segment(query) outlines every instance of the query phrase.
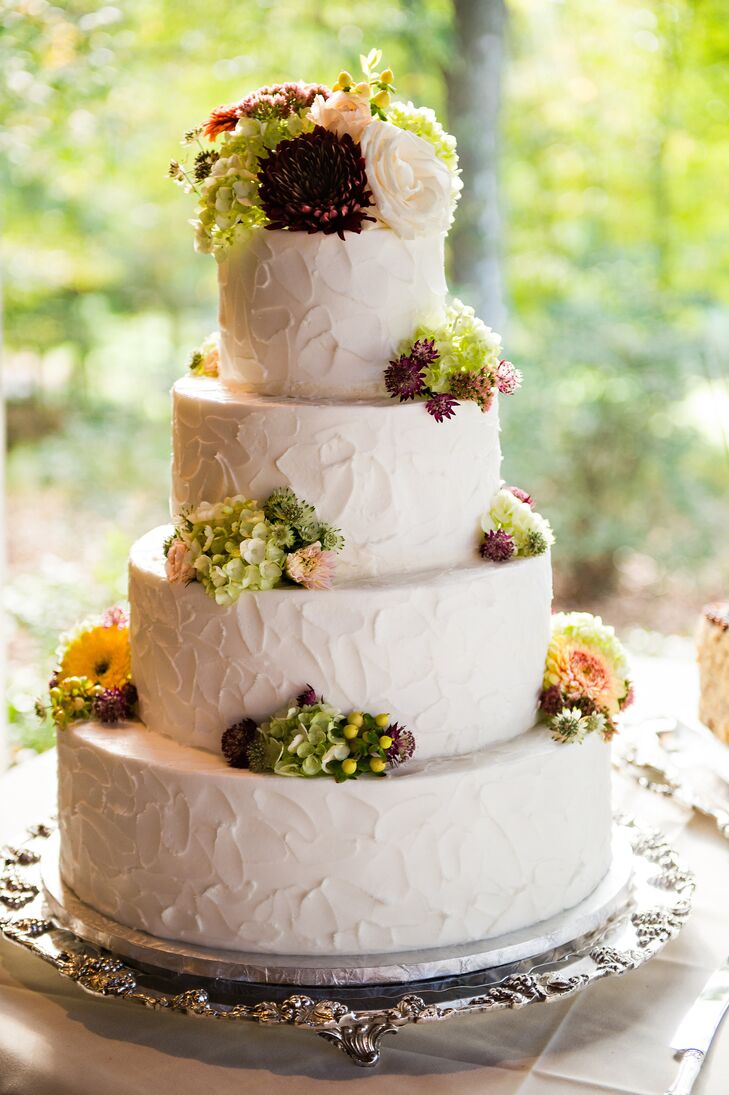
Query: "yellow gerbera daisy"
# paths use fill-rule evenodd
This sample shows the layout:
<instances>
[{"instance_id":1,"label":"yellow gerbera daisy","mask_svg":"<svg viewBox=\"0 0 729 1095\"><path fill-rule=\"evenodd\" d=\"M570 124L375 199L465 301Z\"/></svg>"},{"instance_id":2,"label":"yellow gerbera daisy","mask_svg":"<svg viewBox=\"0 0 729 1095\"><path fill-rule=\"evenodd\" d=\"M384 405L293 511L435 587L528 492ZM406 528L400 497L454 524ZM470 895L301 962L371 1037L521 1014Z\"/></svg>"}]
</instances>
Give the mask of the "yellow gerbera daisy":
<instances>
[{"instance_id":1,"label":"yellow gerbera daisy","mask_svg":"<svg viewBox=\"0 0 729 1095\"><path fill-rule=\"evenodd\" d=\"M72 638L64 650L60 665L60 678L73 677L85 677L104 688L120 688L131 679L131 659L128 627L122 627L98 625L82 631Z\"/></svg>"}]
</instances>

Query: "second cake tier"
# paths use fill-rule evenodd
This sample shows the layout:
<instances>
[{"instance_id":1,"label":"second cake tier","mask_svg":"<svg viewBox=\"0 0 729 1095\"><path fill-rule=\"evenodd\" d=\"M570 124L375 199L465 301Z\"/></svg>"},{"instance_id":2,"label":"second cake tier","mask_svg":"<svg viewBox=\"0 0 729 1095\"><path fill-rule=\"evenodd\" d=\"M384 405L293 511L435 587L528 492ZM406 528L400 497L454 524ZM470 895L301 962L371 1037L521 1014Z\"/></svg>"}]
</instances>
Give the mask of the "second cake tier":
<instances>
[{"instance_id":1,"label":"second cake tier","mask_svg":"<svg viewBox=\"0 0 729 1095\"><path fill-rule=\"evenodd\" d=\"M174 518L182 506L217 501L237 494L263 502L276 487L287 486L315 506L321 518L342 530L346 544L338 566L338 574L360 577L463 563L475 558L479 539L479 519L501 484L498 409L495 404L485 415L472 402L459 408L458 420L436 424L420 403L281 400L232 391L216 380L192 377L178 381L173 388L173 450L171 511Z\"/></svg>"},{"instance_id":2,"label":"second cake tier","mask_svg":"<svg viewBox=\"0 0 729 1095\"><path fill-rule=\"evenodd\" d=\"M418 758L463 754L518 735L534 722L550 632L551 570L549 554L500 564L481 561L456 569L423 571L392 578L337 582L330 591L283 587L261 592L244 591L233 606L219 607L198 584L171 584L165 576L163 544L168 528L154 529L133 546L130 562L132 673L139 692L141 716L150 729L217 754L223 730L245 716L260 722L288 704L307 683L343 710L383 711L416 733Z\"/></svg>"}]
</instances>

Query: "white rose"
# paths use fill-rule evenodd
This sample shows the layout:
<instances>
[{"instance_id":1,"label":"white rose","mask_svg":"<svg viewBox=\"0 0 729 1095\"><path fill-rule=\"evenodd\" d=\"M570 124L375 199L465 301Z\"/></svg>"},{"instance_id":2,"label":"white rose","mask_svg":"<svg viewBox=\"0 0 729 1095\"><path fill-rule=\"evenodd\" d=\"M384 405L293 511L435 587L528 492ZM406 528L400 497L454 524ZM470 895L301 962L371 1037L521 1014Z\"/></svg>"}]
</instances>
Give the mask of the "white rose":
<instances>
[{"instance_id":1,"label":"white rose","mask_svg":"<svg viewBox=\"0 0 729 1095\"><path fill-rule=\"evenodd\" d=\"M390 123L375 119L364 131L361 140L361 148L365 161L367 177L380 219L403 238L411 239L417 236L447 231L450 223L451 203L451 177L448 168L437 156L432 146L422 138Z\"/></svg>"},{"instance_id":2,"label":"white rose","mask_svg":"<svg viewBox=\"0 0 729 1095\"><path fill-rule=\"evenodd\" d=\"M175 584L189 581L194 577L195 571L189 561L187 544L177 537L170 546L166 559L165 569L168 580Z\"/></svg>"},{"instance_id":3,"label":"white rose","mask_svg":"<svg viewBox=\"0 0 729 1095\"><path fill-rule=\"evenodd\" d=\"M372 121L369 96L339 90L326 99L321 95L316 96L310 109L309 117L312 122L341 137L348 133L356 143L360 140L365 129Z\"/></svg>"}]
</instances>

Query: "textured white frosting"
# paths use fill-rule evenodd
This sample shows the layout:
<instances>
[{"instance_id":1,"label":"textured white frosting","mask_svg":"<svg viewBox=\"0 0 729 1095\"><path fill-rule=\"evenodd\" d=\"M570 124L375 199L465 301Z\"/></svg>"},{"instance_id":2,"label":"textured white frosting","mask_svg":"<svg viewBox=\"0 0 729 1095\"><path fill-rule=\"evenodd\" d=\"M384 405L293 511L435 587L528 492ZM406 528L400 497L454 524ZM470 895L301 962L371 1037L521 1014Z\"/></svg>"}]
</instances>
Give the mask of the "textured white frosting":
<instances>
[{"instance_id":1,"label":"textured white frosting","mask_svg":"<svg viewBox=\"0 0 729 1095\"><path fill-rule=\"evenodd\" d=\"M446 291L442 234L404 240L388 228L377 226L358 234L346 233L346 238L318 233L256 230L237 243L219 267L221 352L220 375L225 382L265 394L310 397L375 398L384 394L383 371L400 342L413 334L419 322L442 319Z\"/></svg>"},{"instance_id":2,"label":"textured white frosting","mask_svg":"<svg viewBox=\"0 0 729 1095\"><path fill-rule=\"evenodd\" d=\"M129 587L133 677L139 693L142 718L148 727L173 739L218 753L222 731L245 715L259 722L290 702L307 682L342 710L385 711L415 732L421 759L462 753L517 736L534 722L550 630L551 572L549 555L498 564L481 561L456 570L421 572L389 579L339 582L329 591L287 587L261 592L245 591L233 607L220 608L199 584L170 584L165 577L162 544L168 529L160 528L140 539L131 550Z\"/></svg>"},{"instance_id":3,"label":"textured white frosting","mask_svg":"<svg viewBox=\"0 0 729 1095\"><path fill-rule=\"evenodd\" d=\"M581 745L556 745L544 727L521 735L514 741L465 758L410 765L382 779L361 779L348 783L257 775L226 768L222 759L178 744L136 725L112 728L86 723L59 733L59 804L62 876L82 900L121 923L156 935L199 944L266 953L320 955L381 953L474 941L515 930L556 914L585 898L609 869L611 832L609 747L595 734Z\"/></svg>"},{"instance_id":4,"label":"textured white frosting","mask_svg":"<svg viewBox=\"0 0 729 1095\"><path fill-rule=\"evenodd\" d=\"M321 518L342 529L347 543L338 560L338 573L364 576L457 564L475 559L479 537L479 519L500 486L500 455L497 405L484 415L473 402L459 407L458 418L438 425L420 404L388 402L296 402L232 391L218 381L190 376L173 387L173 448L171 513L176 516L182 504L217 501L237 493L263 501L275 487L287 485L314 505Z\"/></svg>"}]
</instances>

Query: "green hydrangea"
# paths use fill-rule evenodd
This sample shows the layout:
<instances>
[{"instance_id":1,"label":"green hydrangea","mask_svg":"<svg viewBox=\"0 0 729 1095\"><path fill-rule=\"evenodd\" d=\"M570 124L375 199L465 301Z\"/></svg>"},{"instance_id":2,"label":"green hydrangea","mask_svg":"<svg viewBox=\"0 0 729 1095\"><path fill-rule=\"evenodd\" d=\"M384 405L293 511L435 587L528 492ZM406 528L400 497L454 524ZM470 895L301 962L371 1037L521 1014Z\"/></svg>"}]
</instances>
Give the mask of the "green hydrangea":
<instances>
[{"instance_id":1,"label":"green hydrangea","mask_svg":"<svg viewBox=\"0 0 729 1095\"><path fill-rule=\"evenodd\" d=\"M244 590L270 590L280 583L283 574L285 554L279 540L277 529L268 521L257 502L236 496L215 505L202 504L195 508L184 511L177 529L177 537L188 546L189 562L197 579L218 604L223 606L233 604Z\"/></svg>"},{"instance_id":2,"label":"green hydrangea","mask_svg":"<svg viewBox=\"0 0 729 1095\"><path fill-rule=\"evenodd\" d=\"M392 751L393 739L388 734L389 716L355 712L347 716L331 705L319 700L313 704L290 706L259 726L256 737L248 751L249 764L253 771L272 771L278 775L300 777L330 777L339 782L362 775L384 775L389 759L388 750Z\"/></svg>"},{"instance_id":3,"label":"green hydrangea","mask_svg":"<svg viewBox=\"0 0 729 1095\"><path fill-rule=\"evenodd\" d=\"M447 132L438 120L434 111L428 107L417 107L411 102L395 102L386 110L386 120L400 128L411 132L425 140L433 147L436 154L448 168L451 175L451 202L453 211L458 203L463 185L461 179L455 137Z\"/></svg>"},{"instance_id":4,"label":"green hydrangea","mask_svg":"<svg viewBox=\"0 0 729 1095\"><path fill-rule=\"evenodd\" d=\"M219 148L219 156L212 165L209 173L198 188L198 202L194 222L196 250L212 254L221 259L241 232L268 223L260 204L258 174L260 161L282 141L313 130L313 123L307 119L308 108L284 118L272 118L265 120L247 117L240 118L234 131L223 134Z\"/></svg>"},{"instance_id":5,"label":"green hydrangea","mask_svg":"<svg viewBox=\"0 0 729 1095\"><path fill-rule=\"evenodd\" d=\"M422 339L433 340L438 351L438 359L427 367L424 376L425 385L434 392L440 393L449 391L451 378L458 374L469 373L476 374L485 369L493 375L493 384L496 385L495 373L501 357L501 337L475 315L474 309L455 298L447 307L444 322L438 326L419 326L414 334L400 345L398 353L407 355L416 341Z\"/></svg>"},{"instance_id":6,"label":"green hydrangea","mask_svg":"<svg viewBox=\"0 0 729 1095\"><path fill-rule=\"evenodd\" d=\"M308 588L328 588L333 574L332 552L342 550L344 539L338 530L319 520L313 507L297 497L289 487L276 489L262 506L256 501L236 496L215 504L202 503L196 507L186 507L179 516L174 533L165 540L164 553L167 559L167 574L170 581L199 581L210 596L223 606L233 604L244 590L255 591L272 589L286 577ZM293 566L292 561L298 559L303 549L317 558L307 566Z\"/></svg>"}]
</instances>

